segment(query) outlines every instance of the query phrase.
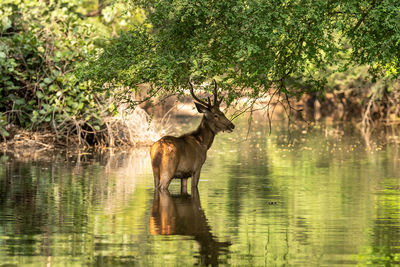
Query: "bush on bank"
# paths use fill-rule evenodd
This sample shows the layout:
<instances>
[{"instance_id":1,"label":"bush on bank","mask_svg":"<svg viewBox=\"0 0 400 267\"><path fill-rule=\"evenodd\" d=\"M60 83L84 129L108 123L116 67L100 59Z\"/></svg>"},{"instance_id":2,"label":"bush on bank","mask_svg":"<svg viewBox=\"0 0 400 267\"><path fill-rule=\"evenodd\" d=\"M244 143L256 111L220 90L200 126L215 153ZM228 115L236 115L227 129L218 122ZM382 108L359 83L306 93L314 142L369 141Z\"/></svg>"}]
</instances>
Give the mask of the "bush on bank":
<instances>
[{"instance_id":1,"label":"bush on bank","mask_svg":"<svg viewBox=\"0 0 400 267\"><path fill-rule=\"evenodd\" d=\"M4 0L0 7L0 135L5 139L10 138L13 131L12 126L33 131L51 131L57 136L56 141L61 144L76 142L82 145L91 142L103 140L107 133L106 119L117 115L118 106L114 98L119 88L109 87L108 88L92 86L90 81L79 81L74 72L77 63L87 60L88 56L96 53L104 40L101 35L110 36L129 22L140 20L140 15L134 13L126 14L126 5L117 2L113 6L99 7L99 17L95 18L82 7L90 4L79 0L42 1ZM97 140L93 139L96 134Z\"/></svg>"},{"instance_id":2,"label":"bush on bank","mask_svg":"<svg viewBox=\"0 0 400 267\"><path fill-rule=\"evenodd\" d=\"M6 1L0 8L0 95L0 109L3 118L7 123L34 130L50 127L56 131L77 131L72 129L71 123L76 122L80 125L84 122L98 128L101 124L96 103L97 94L102 92L95 92L88 82L79 83L72 72L75 62L85 60L85 55L94 48L91 25L83 23L82 19L73 11L78 7L69 1ZM2 133L6 133L3 124Z\"/></svg>"}]
</instances>

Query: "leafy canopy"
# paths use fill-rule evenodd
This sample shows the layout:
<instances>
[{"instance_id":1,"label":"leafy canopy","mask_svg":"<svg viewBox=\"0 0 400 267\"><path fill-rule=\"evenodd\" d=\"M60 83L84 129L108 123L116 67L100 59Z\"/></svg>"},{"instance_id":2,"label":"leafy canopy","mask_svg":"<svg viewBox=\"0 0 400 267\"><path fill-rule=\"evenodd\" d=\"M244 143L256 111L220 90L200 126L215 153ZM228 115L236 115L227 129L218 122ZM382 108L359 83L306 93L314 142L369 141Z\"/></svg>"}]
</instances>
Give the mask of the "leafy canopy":
<instances>
[{"instance_id":1,"label":"leafy canopy","mask_svg":"<svg viewBox=\"0 0 400 267\"><path fill-rule=\"evenodd\" d=\"M147 17L141 25L137 25L117 38L110 41L107 47L91 62L83 65L82 71L86 79L92 79L100 85L109 84L126 85L136 89L139 84L146 83L152 84L152 90L164 90L168 92L179 92L188 87L189 79L199 85L216 79L228 94L228 103L245 94L255 99L271 89L290 95L299 95L305 91L321 90L326 82L324 74L327 68L342 72L350 65L369 65L372 76L389 76L397 78L400 71L400 2L391 0L351 0L347 1L297 0L270 0L226 1L204 0L195 1L185 0L130 0L131 5L143 9Z\"/></svg>"}]
</instances>

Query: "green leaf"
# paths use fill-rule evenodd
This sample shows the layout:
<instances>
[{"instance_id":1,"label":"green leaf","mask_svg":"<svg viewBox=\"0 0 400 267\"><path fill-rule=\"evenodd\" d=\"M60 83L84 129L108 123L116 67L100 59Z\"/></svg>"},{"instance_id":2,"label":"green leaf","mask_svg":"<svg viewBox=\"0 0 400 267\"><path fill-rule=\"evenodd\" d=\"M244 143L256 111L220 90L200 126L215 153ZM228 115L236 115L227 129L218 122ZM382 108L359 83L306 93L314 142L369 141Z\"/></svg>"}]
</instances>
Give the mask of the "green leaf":
<instances>
[{"instance_id":1,"label":"green leaf","mask_svg":"<svg viewBox=\"0 0 400 267\"><path fill-rule=\"evenodd\" d=\"M17 105L24 105L25 103L25 99L21 98L17 99L15 101L16 106Z\"/></svg>"},{"instance_id":2,"label":"green leaf","mask_svg":"<svg viewBox=\"0 0 400 267\"><path fill-rule=\"evenodd\" d=\"M9 132L4 129L4 128L0 126L0 134L4 137L8 137L9 136Z\"/></svg>"},{"instance_id":3,"label":"green leaf","mask_svg":"<svg viewBox=\"0 0 400 267\"><path fill-rule=\"evenodd\" d=\"M39 99L43 99L44 98L44 94L40 91L37 91L36 94Z\"/></svg>"},{"instance_id":4,"label":"green leaf","mask_svg":"<svg viewBox=\"0 0 400 267\"><path fill-rule=\"evenodd\" d=\"M46 79L45 77L44 81L43 79L44 83L48 84L52 83L52 79L51 79L47 77Z\"/></svg>"}]
</instances>

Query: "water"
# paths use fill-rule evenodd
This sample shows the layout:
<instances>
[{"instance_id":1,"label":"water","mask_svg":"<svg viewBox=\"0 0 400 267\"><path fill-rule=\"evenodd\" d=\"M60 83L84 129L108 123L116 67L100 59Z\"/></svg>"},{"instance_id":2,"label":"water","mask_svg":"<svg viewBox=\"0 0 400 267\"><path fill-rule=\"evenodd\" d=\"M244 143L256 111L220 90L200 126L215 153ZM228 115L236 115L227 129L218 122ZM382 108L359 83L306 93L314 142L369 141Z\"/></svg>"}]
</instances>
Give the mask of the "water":
<instances>
[{"instance_id":1,"label":"water","mask_svg":"<svg viewBox=\"0 0 400 267\"><path fill-rule=\"evenodd\" d=\"M203 167L198 190L190 195L180 195L179 181L172 182L169 193L156 194L153 189L153 181L147 148L121 152L105 151L101 153L70 154L65 152L50 157L5 154L0 158L0 266L190 266L197 265L256 266L353 266L358 265L389 266L400 265L400 164L398 146L393 144L367 143L357 132L348 127L318 126L299 126L289 132L286 126L275 124L270 135L266 124L253 122L247 137L248 126L245 120L236 124L235 133L218 135Z\"/></svg>"}]
</instances>

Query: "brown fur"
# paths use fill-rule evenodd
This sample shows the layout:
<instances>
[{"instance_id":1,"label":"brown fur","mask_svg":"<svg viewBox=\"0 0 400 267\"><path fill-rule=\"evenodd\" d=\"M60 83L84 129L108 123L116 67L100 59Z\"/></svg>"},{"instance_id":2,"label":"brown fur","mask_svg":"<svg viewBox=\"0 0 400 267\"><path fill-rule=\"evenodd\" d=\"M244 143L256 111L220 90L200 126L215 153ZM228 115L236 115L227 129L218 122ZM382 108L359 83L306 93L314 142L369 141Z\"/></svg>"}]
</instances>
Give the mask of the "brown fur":
<instances>
[{"instance_id":1,"label":"brown fur","mask_svg":"<svg viewBox=\"0 0 400 267\"><path fill-rule=\"evenodd\" d=\"M220 110L218 106L208 107L195 103L198 111L205 114L197 130L179 137L167 136L163 137L152 145L150 153L151 155L155 186L156 188L167 189L172 179L176 178L181 179L182 192L186 192L187 178L192 177L192 188L197 187L201 168L205 161L207 151L212 145L215 135L220 131L232 131L235 127L225 116Z\"/></svg>"}]
</instances>

